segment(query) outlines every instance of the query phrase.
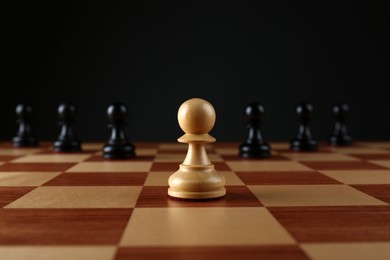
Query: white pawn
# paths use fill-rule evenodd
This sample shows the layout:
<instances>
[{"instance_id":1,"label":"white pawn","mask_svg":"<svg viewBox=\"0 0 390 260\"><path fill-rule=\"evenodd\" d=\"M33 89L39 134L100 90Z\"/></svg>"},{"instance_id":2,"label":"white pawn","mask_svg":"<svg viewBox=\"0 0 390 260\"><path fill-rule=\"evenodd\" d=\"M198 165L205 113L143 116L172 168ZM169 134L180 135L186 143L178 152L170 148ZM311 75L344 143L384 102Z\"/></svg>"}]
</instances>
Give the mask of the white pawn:
<instances>
[{"instance_id":1,"label":"white pawn","mask_svg":"<svg viewBox=\"0 0 390 260\"><path fill-rule=\"evenodd\" d=\"M181 143L189 143L188 150L184 163L180 164L180 169L170 176L168 194L173 197L188 199L207 199L221 197L226 194L225 186L225 180L223 175L215 170L214 166L210 161L206 153L205 144L214 142L217 140L208 134L214 125L216 117L215 111L212 105L204 99L194 98L184 102L180 107L178 111L178 121L181 129L186 133L177 140Z\"/></svg>"}]
</instances>

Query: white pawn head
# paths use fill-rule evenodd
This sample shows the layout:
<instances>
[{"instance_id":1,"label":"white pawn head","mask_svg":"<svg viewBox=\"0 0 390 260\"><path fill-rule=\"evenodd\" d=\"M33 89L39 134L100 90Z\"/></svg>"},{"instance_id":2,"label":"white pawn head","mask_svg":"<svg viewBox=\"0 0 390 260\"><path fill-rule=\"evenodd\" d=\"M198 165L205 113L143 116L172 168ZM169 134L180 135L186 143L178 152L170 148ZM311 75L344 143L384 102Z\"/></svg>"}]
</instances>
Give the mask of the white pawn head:
<instances>
[{"instance_id":1,"label":"white pawn head","mask_svg":"<svg viewBox=\"0 0 390 260\"><path fill-rule=\"evenodd\" d=\"M216 114L213 106L207 101L203 99L197 98L193 98L184 102L180 107L178 111L178 121L181 128L186 134L208 134L214 126L216 118Z\"/></svg>"}]
</instances>

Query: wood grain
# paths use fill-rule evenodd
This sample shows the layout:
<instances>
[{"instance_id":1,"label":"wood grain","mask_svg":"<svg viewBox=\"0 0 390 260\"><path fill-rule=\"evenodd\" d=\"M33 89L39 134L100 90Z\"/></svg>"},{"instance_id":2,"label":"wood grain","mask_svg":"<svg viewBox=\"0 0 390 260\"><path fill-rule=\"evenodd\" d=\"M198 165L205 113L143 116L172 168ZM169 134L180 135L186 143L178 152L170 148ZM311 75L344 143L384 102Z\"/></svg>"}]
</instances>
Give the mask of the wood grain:
<instances>
[{"instance_id":1,"label":"wood grain","mask_svg":"<svg viewBox=\"0 0 390 260\"><path fill-rule=\"evenodd\" d=\"M218 259L231 260L235 259L256 260L260 259L275 260L285 259L288 260L308 260L308 258L298 246L257 246L259 247L251 246L243 247L150 247L146 248L140 247L127 247L119 248L115 260L119 260L132 259L136 260L157 258L160 260L180 260L184 259L189 260L213 260Z\"/></svg>"},{"instance_id":2,"label":"wood grain","mask_svg":"<svg viewBox=\"0 0 390 260\"><path fill-rule=\"evenodd\" d=\"M372 241L390 241L390 208L387 206L334 206L330 207L267 207L272 214L289 232L298 242L349 242Z\"/></svg>"},{"instance_id":3,"label":"wood grain","mask_svg":"<svg viewBox=\"0 0 390 260\"><path fill-rule=\"evenodd\" d=\"M4 245L63 245L86 244L115 244L119 242L123 231L131 214L132 209L0 209L0 243Z\"/></svg>"}]
</instances>

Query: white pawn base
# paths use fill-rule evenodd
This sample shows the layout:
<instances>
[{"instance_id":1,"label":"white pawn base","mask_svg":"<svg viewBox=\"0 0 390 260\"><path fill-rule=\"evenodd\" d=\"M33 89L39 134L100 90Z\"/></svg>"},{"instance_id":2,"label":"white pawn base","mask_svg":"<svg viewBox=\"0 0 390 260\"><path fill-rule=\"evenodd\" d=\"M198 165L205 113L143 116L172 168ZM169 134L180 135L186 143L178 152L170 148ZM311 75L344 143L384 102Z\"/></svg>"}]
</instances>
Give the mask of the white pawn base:
<instances>
[{"instance_id":1,"label":"white pawn base","mask_svg":"<svg viewBox=\"0 0 390 260\"><path fill-rule=\"evenodd\" d=\"M169 184L168 195L176 198L187 199L209 199L221 197L225 196L226 192L225 187L224 189L225 181L224 176L220 173L215 170L213 164L207 165L187 165L181 164L180 169L170 176L169 180Z\"/></svg>"}]
</instances>

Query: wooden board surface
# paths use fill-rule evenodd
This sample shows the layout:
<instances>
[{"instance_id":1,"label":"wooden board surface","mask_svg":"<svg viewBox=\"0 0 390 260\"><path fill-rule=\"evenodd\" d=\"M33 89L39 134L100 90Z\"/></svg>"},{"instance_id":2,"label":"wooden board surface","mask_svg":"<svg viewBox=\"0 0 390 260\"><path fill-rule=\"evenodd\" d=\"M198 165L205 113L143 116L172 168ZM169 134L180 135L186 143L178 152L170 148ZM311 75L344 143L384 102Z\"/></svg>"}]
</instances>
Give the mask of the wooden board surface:
<instances>
[{"instance_id":1,"label":"wooden board surface","mask_svg":"<svg viewBox=\"0 0 390 260\"><path fill-rule=\"evenodd\" d=\"M116 161L102 159L100 151L102 144L84 144L82 153L62 154L54 153L48 144L35 149L13 148L7 143L0 144L0 259L146 259L150 258L169 259L264 259L382 259L390 258L390 142L362 143L346 148L320 147L320 151L312 153L299 153L288 151L288 143L273 143L273 156L268 159L244 159L237 157L237 143L218 143L207 148L211 160L225 176L227 195L221 199L201 201L186 201L169 198L167 194L167 180L185 157L186 145L171 143L136 143L138 158Z\"/></svg>"}]
</instances>

